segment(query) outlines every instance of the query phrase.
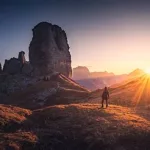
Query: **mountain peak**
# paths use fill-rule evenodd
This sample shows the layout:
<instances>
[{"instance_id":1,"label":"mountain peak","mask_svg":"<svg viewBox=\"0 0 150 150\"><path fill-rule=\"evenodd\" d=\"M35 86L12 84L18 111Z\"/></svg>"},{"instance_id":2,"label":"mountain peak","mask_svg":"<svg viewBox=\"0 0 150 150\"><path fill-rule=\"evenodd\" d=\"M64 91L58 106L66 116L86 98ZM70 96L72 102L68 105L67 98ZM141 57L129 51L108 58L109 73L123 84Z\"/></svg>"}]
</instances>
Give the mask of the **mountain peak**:
<instances>
[{"instance_id":1,"label":"mountain peak","mask_svg":"<svg viewBox=\"0 0 150 150\"><path fill-rule=\"evenodd\" d=\"M137 76L145 74L145 72L141 69L138 68L132 71L132 72L127 75L129 76Z\"/></svg>"}]
</instances>

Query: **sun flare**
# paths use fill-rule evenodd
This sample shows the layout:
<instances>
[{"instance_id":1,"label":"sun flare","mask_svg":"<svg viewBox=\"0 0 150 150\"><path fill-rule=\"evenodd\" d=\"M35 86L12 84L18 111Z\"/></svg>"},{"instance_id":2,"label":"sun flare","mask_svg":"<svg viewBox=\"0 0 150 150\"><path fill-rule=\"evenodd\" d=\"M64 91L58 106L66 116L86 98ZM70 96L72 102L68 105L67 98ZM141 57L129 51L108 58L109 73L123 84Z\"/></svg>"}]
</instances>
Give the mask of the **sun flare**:
<instances>
[{"instance_id":1,"label":"sun flare","mask_svg":"<svg viewBox=\"0 0 150 150\"><path fill-rule=\"evenodd\" d=\"M147 68L145 71L146 74L150 75L150 68Z\"/></svg>"}]
</instances>

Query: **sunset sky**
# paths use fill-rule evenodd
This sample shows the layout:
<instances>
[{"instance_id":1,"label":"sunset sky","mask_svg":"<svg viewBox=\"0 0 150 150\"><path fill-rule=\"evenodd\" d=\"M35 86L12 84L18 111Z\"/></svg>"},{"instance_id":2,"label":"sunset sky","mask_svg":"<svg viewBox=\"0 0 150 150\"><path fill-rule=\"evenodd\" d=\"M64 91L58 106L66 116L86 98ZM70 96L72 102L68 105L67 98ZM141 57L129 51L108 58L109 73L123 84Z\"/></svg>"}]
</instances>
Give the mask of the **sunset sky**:
<instances>
[{"instance_id":1,"label":"sunset sky","mask_svg":"<svg viewBox=\"0 0 150 150\"><path fill-rule=\"evenodd\" d=\"M116 74L128 73L137 68L145 69L150 68L150 3L146 0L78 0L21 0L1 0L0 3L0 62L4 62L5 59L18 56L18 52L22 50L26 52L26 57L28 57L28 47L32 37L32 29L38 22L45 21L61 26L66 31L70 47L70 51L72 56L72 67L81 66L85 66L89 67L90 71L104 71L113 72Z\"/></svg>"}]
</instances>

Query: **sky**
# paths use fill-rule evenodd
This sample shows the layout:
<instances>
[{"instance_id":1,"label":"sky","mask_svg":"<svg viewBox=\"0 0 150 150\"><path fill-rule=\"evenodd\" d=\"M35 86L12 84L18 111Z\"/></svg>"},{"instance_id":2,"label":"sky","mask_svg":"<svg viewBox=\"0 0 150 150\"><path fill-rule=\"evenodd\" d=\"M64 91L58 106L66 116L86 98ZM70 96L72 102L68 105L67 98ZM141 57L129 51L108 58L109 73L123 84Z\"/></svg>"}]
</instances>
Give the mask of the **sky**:
<instances>
[{"instance_id":1,"label":"sky","mask_svg":"<svg viewBox=\"0 0 150 150\"><path fill-rule=\"evenodd\" d=\"M3 65L5 59L18 56L18 52L22 50L26 52L26 57L28 60L28 49L32 36L32 30L34 26L40 22L45 21L61 26L66 31L70 48L72 59L72 67L81 66L87 66L90 71L104 71L113 72L116 74L128 73L137 68L146 69L150 69L150 6L150 2L146 0L79 0L0 0L0 61Z\"/></svg>"}]
</instances>

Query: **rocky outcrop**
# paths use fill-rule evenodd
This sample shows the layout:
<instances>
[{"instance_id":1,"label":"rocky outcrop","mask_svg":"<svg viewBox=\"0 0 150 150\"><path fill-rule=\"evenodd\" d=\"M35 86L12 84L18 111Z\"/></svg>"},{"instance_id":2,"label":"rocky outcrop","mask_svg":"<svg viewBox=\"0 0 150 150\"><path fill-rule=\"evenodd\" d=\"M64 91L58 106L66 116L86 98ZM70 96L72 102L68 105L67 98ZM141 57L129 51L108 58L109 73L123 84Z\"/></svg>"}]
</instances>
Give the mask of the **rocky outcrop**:
<instances>
[{"instance_id":1,"label":"rocky outcrop","mask_svg":"<svg viewBox=\"0 0 150 150\"><path fill-rule=\"evenodd\" d=\"M36 78L32 78L25 75L15 74L17 75L5 75L5 74L2 76L0 76L0 93L2 93L8 95L9 95L17 91L21 91L32 85L33 85L39 80Z\"/></svg>"},{"instance_id":2,"label":"rocky outcrop","mask_svg":"<svg viewBox=\"0 0 150 150\"><path fill-rule=\"evenodd\" d=\"M5 61L3 69L3 74L0 75L0 100L6 100L5 96L6 97L11 97L10 95L15 92L19 92L23 91L29 87L29 86L34 85L38 82L43 81L53 81L53 76L59 76L59 74L62 74L68 77L72 74L71 61L71 56L69 51L69 47L65 31L60 28L59 26L50 24L51 23L43 22L35 26L33 30L33 37L29 47L29 62L26 61L25 56L25 52L23 51L19 52L18 57L19 58L14 58L14 57L10 59ZM47 97L47 91L45 92L44 90L44 94L39 93L41 95L39 99L45 94ZM51 95L50 92L48 95Z\"/></svg>"},{"instance_id":3,"label":"rocky outcrop","mask_svg":"<svg viewBox=\"0 0 150 150\"><path fill-rule=\"evenodd\" d=\"M14 58L12 58L9 60L5 60L4 66L3 69L4 74L5 73L12 74L16 74L20 73L21 69L21 63L18 59L13 57Z\"/></svg>"},{"instance_id":4,"label":"rocky outcrop","mask_svg":"<svg viewBox=\"0 0 150 150\"><path fill-rule=\"evenodd\" d=\"M33 69L32 65L28 62L25 62L25 63L22 68L22 74L30 76L34 75L33 74Z\"/></svg>"},{"instance_id":5,"label":"rocky outcrop","mask_svg":"<svg viewBox=\"0 0 150 150\"><path fill-rule=\"evenodd\" d=\"M33 69L33 68L30 63L26 61L25 56L25 52L21 51L20 53L19 51L18 58L14 58L14 57L9 60L5 60L4 66L3 68L3 72L9 74L13 75L17 74L21 74L19 73L26 75L30 75L31 77Z\"/></svg>"},{"instance_id":6,"label":"rocky outcrop","mask_svg":"<svg viewBox=\"0 0 150 150\"><path fill-rule=\"evenodd\" d=\"M33 28L33 37L29 47L29 60L34 69L33 74L36 76L46 75L55 72L59 72L63 74L68 77L72 74L71 63L71 56L69 50L69 46L67 41L67 37L65 31L60 28L59 26L50 24L50 23L45 22L41 22Z\"/></svg>"},{"instance_id":7,"label":"rocky outcrop","mask_svg":"<svg viewBox=\"0 0 150 150\"><path fill-rule=\"evenodd\" d=\"M19 51L18 58L19 62L20 61L22 65L25 64L26 60L25 57L25 53L26 52L22 51L20 53Z\"/></svg>"},{"instance_id":8,"label":"rocky outcrop","mask_svg":"<svg viewBox=\"0 0 150 150\"><path fill-rule=\"evenodd\" d=\"M2 72L2 67L0 62L0 75Z\"/></svg>"}]
</instances>

